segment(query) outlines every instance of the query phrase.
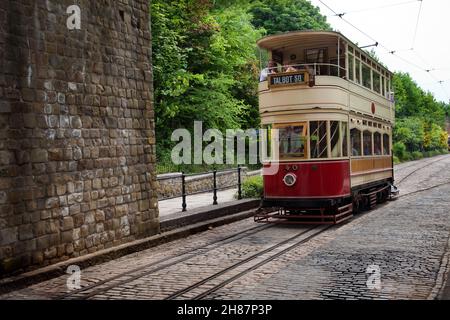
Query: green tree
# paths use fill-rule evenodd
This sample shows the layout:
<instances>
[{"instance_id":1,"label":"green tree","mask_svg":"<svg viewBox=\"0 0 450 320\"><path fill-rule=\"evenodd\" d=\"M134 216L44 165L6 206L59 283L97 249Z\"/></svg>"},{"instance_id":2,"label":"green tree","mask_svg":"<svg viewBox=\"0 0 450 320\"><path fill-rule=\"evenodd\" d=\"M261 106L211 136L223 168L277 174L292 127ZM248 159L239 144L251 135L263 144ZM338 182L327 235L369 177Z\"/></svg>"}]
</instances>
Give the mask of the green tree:
<instances>
[{"instance_id":1,"label":"green tree","mask_svg":"<svg viewBox=\"0 0 450 320\"><path fill-rule=\"evenodd\" d=\"M399 119L396 124L394 132L394 140L403 142L409 151L423 151L423 147L425 135L424 126L423 122L420 118L412 117L407 118Z\"/></svg>"},{"instance_id":2,"label":"green tree","mask_svg":"<svg viewBox=\"0 0 450 320\"><path fill-rule=\"evenodd\" d=\"M263 34L251 24L251 15L237 5L216 5L210 0L185 0L175 1L153 0L152 5L153 59L154 63L155 109L156 120L157 150L159 156L169 150L172 144L170 138L173 130L179 128L192 128L194 121L203 121L206 128L226 129L257 125L259 120L256 96L258 62L255 51L255 43Z\"/></svg>"},{"instance_id":3,"label":"green tree","mask_svg":"<svg viewBox=\"0 0 450 320\"><path fill-rule=\"evenodd\" d=\"M445 103L437 102L432 94L421 89L414 81L409 74L403 73L395 73L393 80L393 85L395 93L396 105L396 115L397 121L394 132L394 141L403 144L406 148L405 152L428 151L432 151L444 149L446 144L444 141L446 136L445 127L445 120L448 107ZM402 149L398 148L400 154Z\"/></svg>"},{"instance_id":4,"label":"green tree","mask_svg":"<svg viewBox=\"0 0 450 320\"><path fill-rule=\"evenodd\" d=\"M250 11L253 16L253 24L258 28L264 28L269 35L284 32L302 30L331 30L330 25L326 22L326 17L320 14L319 8L314 6L307 0L260 0L253 2Z\"/></svg>"}]
</instances>

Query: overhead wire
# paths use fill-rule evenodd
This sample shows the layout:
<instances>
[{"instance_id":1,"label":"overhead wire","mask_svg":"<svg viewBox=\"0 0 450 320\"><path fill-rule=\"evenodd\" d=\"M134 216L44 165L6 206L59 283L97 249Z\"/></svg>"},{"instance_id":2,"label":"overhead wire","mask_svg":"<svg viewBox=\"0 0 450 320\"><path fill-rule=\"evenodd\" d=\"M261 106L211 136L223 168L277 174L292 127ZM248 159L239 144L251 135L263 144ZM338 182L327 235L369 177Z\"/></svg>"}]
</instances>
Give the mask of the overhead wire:
<instances>
[{"instance_id":1,"label":"overhead wire","mask_svg":"<svg viewBox=\"0 0 450 320\"><path fill-rule=\"evenodd\" d=\"M376 43L388 53L394 56L398 59L422 71L427 73L440 84L446 96L449 97L449 95L443 85L444 81L440 82L432 73L432 71L440 70L444 68L425 68L404 58L397 54L398 51L390 49L382 43L377 40L366 32L359 28L355 25L343 17L346 14L338 14L337 11L332 8L322 0L317 0L337 17L368 38ZM422 10L423 0L416 0L413 2L420 2L420 7L413 39L415 46L415 42L420 21L420 17ZM418 56L419 56L413 45L412 48L402 51L412 51ZM419 57L423 62L425 62L423 58ZM425 64L429 66L426 62Z\"/></svg>"},{"instance_id":2,"label":"overhead wire","mask_svg":"<svg viewBox=\"0 0 450 320\"><path fill-rule=\"evenodd\" d=\"M420 1L420 5L418 14L417 19L415 30L412 44L411 48L414 48L415 46L416 39L417 37L417 33L419 25L421 13L422 12L423 0L418 0Z\"/></svg>"},{"instance_id":3,"label":"overhead wire","mask_svg":"<svg viewBox=\"0 0 450 320\"><path fill-rule=\"evenodd\" d=\"M334 15L338 16L343 16L345 15L357 13L371 11L393 7L406 5L418 2L423 0L410 0L412 1L407 1L395 3L393 4L385 5L374 7L361 9L357 10L349 11L337 14Z\"/></svg>"}]
</instances>

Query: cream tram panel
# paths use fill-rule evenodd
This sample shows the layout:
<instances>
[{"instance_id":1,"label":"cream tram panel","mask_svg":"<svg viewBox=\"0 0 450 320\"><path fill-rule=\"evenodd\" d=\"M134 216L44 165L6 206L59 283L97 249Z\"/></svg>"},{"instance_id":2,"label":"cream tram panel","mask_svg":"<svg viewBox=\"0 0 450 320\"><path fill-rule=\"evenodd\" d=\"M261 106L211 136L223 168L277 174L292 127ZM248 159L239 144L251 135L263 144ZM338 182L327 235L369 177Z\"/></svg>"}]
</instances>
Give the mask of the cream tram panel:
<instances>
[{"instance_id":1,"label":"cream tram panel","mask_svg":"<svg viewBox=\"0 0 450 320\"><path fill-rule=\"evenodd\" d=\"M261 113L268 111L277 111L297 109L303 106L307 108L312 108L315 106L322 107L333 106L335 109L338 105L341 109L348 110L348 94L344 89L337 87L317 87L310 88L306 86L301 87L295 86L296 87L287 88L273 89L269 91L260 92L260 109Z\"/></svg>"},{"instance_id":2,"label":"cream tram panel","mask_svg":"<svg viewBox=\"0 0 450 320\"><path fill-rule=\"evenodd\" d=\"M359 86L354 84L350 83L349 87L350 97L349 101L352 110L365 114L372 115L376 117L393 123L393 110L389 101L383 97L371 92L365 88ZM375 105L375 114L372 113L372 103L376 104Z\"/></svg>"},{"instance_id":3,"label":"cream tram panel","mask_svg":"<svg viewBox=\"0 0 450 320\"><path fill-rule=\"evenodd\" d=\"M308 121L339 121L348 122L348 114L344 113L316 112L314 109L314 113L311 113L311 110L303 110L305 111L287 112L271 113L262 115L262 125L278 124L295 122Z\"/></svg>"}]
</instances>

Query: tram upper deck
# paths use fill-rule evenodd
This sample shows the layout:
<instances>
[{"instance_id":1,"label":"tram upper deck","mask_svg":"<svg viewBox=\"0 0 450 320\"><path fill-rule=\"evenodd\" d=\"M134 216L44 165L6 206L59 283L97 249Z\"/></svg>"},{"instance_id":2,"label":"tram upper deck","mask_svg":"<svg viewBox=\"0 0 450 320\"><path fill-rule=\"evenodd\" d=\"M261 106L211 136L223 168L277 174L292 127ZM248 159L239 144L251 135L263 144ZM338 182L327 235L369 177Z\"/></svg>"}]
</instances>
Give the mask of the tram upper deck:
<instances>
[{"instance_id":1,"label":"tram upper deck","mask_svg":"<svg viewBox=\"0 0 450 320\"><path fill-rule=\"evenodd\" d=\"M263 124L277 123L295 114L318 113L329 113L334 111L338 113L352 113L366 117L376 119L385 123L393 124L395 115L391 85L392 73L340 33L327 31L300 31L268 36L258 41L259 48L267 50L269 65L262 70L259 88L260 110Z\"/></svg>"}]
</instances>

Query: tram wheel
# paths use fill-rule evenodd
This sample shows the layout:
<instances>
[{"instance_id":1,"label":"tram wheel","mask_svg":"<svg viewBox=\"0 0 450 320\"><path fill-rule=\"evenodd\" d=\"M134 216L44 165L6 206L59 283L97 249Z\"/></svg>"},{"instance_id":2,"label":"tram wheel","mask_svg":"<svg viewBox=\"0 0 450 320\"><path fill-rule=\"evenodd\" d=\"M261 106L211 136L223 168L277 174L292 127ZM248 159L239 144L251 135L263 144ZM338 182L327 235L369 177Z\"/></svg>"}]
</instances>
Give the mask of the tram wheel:
<instances>
[{"instance_id":1,"label":"tram wheel","mask_svg":"<svg viewBox=\"0 0 450 320\"><path fill-rule=\"evenodd\" d=\"M357 198L359 197L354 197L353 202L353 214L357 214L361 212L361 203L360 199Z\"/></svg>"}]
</instances>

